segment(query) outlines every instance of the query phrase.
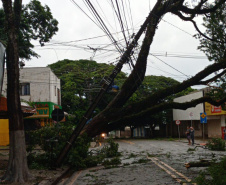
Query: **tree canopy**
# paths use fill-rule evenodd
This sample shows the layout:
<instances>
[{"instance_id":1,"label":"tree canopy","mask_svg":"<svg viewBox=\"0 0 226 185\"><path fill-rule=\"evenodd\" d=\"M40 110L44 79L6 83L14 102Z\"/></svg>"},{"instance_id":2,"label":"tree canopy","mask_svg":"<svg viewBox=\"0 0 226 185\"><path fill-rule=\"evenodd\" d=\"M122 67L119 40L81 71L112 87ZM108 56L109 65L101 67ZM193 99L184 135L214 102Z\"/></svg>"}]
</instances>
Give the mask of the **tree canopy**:
<instances>
[{"instance_id":1,"label":"tree canopy","mask_svg":"<svg viewBox=\"0 0 226 185\"><path fill-rule=\"evenodd\" d=\"M105 76L108 76L112 70L113 70L114 66L103 63L98 63L94 61L86 60L70 60L64 59L66 60L59 61L53 64L49 65L53 72L61 79L62 99L62 105L65 111L71 114L75 114L79 119L83 115L85 111L93 100L99 91L101 87L101 82ZM108 92L98 106L96 110L96 113L103 109L116 94L118 92L112 92L110 88ZM126 77L125 73L121 72L115 80L114 83L120 86Z\"/></svg>"},{"instance_id":2,"label":"tree canopy","mask_svg":"<svg viewBox=\"0 0 226 185\"><path fill-rule=\"evenodd\" d=\"M47 5L43 6L41 4L38 0L32 0L26 5L22 5L21 15L21 19L19 27L19 55L21 59L25 59L30 60L32 56L33 57L39 57L39 55L33 50L34 46L31 41L36 40L41 44L39 45L44 46L44 43L49 42L50 40L53 36L58 30L58 21L55 19L53 17L49 7ZM0 40L4 43L8 42L7 41L7 33L5 32L5 28L7 23L5 21L5 14L3 10L4 9L0 9Z\"/></svg>"},{"instance_id":3,"label":"tree canopy","mask_svg":"<svg viewBox=\"0 0 226 185\"><path fill-rule=\"evenodd\" d=\"M156 76L150 75L152 76L145 76L143 81L139 88L137 90L130 98L128 102L129 103L137 102L142 100L146 98L152 94L157 92L165 88L170 87L173 85L175 85L179 84L179 82L169 77L160 76ZM168 101L172 101L174 98L188 94L190 92L195 91L190 87L185 90L176 94L170 95L172 96L167 97L167 99L162 99L161 102Z\"/></svg>"},{"instance_id":4,"label":"tree canopy","mask_svg":"<svg viewBox=\"0 0 226 185\"><path fill-rule=\"evenodd\" d=\"M200 46L197 48L204 52L210 61L219 62L225 62L221 60L225 58L226 58L226 8L225 4L222 4L217 10L204 15L203 21L203 25L205 28L205 32L203 33L199 30L196 24L194 24L198 32L199 33L195 36L200 40ZM206 84L210 86L212 90L212 91L209 92L209 95L217 100L222 98L226 96L226 73L225 68L224 70L220 70L215 72L215 77L208 81L206 81ZM213 5L207 3L207 7L213 7ZM226 109L225 103L224 105L223 103L221 108Z\"/></svg>"},{"instance_id":5,"label":"tree canopy","mask_svg":"<svg viewBox=\"0 0 226 185\"><path fill-rule=\"evenodd\" d=\"M199 49L205 53L210 61L220 62L219 61L226 55L225 51L226 47L226 8L225 4L223 4L214 12L212 12L205 15L203 19L203 26L205 27L205 31L203 34L199 29L199 34L196 35L197 39L198 37L200 41L200 46L197 48ZM213 6L208 4L208 8Z\"/></svg>"}]
</instances>

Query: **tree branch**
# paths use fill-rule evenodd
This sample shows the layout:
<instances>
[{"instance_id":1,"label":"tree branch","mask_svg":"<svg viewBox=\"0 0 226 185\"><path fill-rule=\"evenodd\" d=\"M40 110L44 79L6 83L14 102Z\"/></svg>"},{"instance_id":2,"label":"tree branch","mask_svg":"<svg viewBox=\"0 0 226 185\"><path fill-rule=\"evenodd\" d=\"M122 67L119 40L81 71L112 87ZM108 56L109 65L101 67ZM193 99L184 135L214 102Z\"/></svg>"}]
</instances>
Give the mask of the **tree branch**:
<instances>
[{"instance_id":1,"label":"tree branch","mask_svg":"<svg viewBox=\"0 0 226 185\"><path fill-rule=\"evenodd\" d=\"M198 99L193 100L189 102L181 103L174 102L166 103L162 103L147 109L143 111L136 114L130 115L127 116L113 121L108 124L106 128L106 131L110 131L120 127L118 126L127 126L129 122L130 123L138 122L144 117L153 115L164 110L171 109L176 109L185 110L189 108L194 107L199 104L202 103L207 102L211 104L212 105L219 106L226 102L226 97L225 97L219 101L216 101L210 97L206 96L205 96Z\"/></svg>"},{"instance_id":2,"label":"tree branch","mask_svg":"<svg viewBox=\"0 0 226 185\"><path fill-rule=\"evenodd\" d=\"M212 39L201 32L198 27L195 21L193 20L187 20L191 22L192 22L195 28L198 32L198 33L204 37L205 38L213 42L224 43L224 42L219 41Z\"/></svg>"},{"instance_id":3,"label":"tree branch","mask_svg":"<svg viewBox=\"0 0 226 185\"><path fill-rule=\"evenodd\" d=\"M226 58L219 63L215 63L209 66L199 73L193 77L185 81L180 84L169 87L159 91L158 92L151 95L145 99L139 102L131 104L125 107L121 108L107 108L95 117L93 119L86 127L83 131L88 133L88 135L96 134L100 132L99 128L105 128L108 123L113 121L115 122L116 120L123 119L123 117L128 117L132 115L138 115L144 113L145 111L155 107L155 114L159 111L163 110L160 103L163 100L167 97L182 91L189 87L193 85L197 85L200 81L201 80L212 73L221 69L222 69L226 68ZM95 124L98 123L98 127L94 127L93 125L97 125ZM167 110L171 107L166 107ZM98 121L101 120L101 122Z\"/></svg>"},{"instance_id":4,"label":"tree branch","mask_svg":"<svg viewBox=\"0 0 226 185\"><path fill-rule=\"evenodd\" d=\"M153 40L157 26L162 16L166 13L165 10L165 6L160 4L161 1L158 1L154 8L152 10L150 14L150 18L146 33L136 63L132 72L127 79L121 88L121 90L108 106L107 108L119 107L123 106L126 102L137 89L141 84L144 78L146 70L147 59L149 52L150 46Z\"/></svg>"},{"instance_id":5,"label":"tree branch","mask_svg":"<svg viewBox=\"0 0 226 185\"><path fill-rule=\"evenodd\" d=\"M206 1L201 1L196 7L192 9L185 6L180 6L182 7L178 10L181 11L184 13L189 14L200 14L198 15L203 14L210 13L216 11L216 9L217 9L223 4L226 2L226 0L220 0L211 8L207 8L201 9L203 6L207 1L205 0Z\"/></svg>"},{"instance_id":6,"label":"tree branch","mask_svg":"<svg viewBox=\"0 0 226 185\"><path fill-rule=\"evenodd\" d=\"M209 75L218 70L226 68L226 59L225 57L224 62L223 61L219 63L215 63L207 67L202 71L197 74L193 77L177 85L176 85L166 88L151 95L147 98L144 100L137 103L135 103L129 106L130 112L132 111L133 113L132 109L136 107L140 107L141 108L140 112L143 109L145 109L151 106L153 106L161 100L173 94L175 94L182 91L191 86L195 85L199 85L200 81Z\"/></svg>"},{"instance_id":7,"label":"tree branch","mask_svg":"<svg viewBox=\"0 0 226 185\"><path fill-rule=\"evenodd\" d=\"M201 85L207 85L207 84L216 80L222 76L222 75L226 74L226 70L223 71L217 75L210 79L205 81L202 81L198 84Z\"/></svg>"},{"instance_id":8,"label":"tree branch","mask_svg":"<svg viewBox=\"0 0 226 185\"><path fill-rule=\"evenodd\" d=\"M168 11L176 15L183 20L187 21L191 21L196 16L194 15L198 15L210 13L216 11L221 5L225 3L226 0L221 0L217 3L211 8L207 8L201 9L207 1L208 0L202 0L197 6L192 9L185 6L181 4L177 6L172 6L170 10ZM184 16L182 13L184 13L190 15L189 17Z\"/></svg>"}]
</instances>

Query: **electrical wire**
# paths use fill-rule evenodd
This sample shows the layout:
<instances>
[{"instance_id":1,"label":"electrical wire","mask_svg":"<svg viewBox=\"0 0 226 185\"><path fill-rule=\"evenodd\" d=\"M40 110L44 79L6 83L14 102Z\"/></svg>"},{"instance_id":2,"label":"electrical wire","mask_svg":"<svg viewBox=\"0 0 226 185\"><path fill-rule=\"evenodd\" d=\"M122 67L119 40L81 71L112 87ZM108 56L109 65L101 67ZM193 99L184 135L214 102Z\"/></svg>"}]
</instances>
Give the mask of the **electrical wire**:
<instances>
[{"instance_id":1,"label":"electrical wire","mask_svg":"<svg viewBox=\"0 0 226 185\"><path fill-rule=\"evenodd\" d=\"M168 64L156 56L152 54L149 54L153 56L160 61L167 65L171 68L180 73L188 77L189 79L189 76L180 71L172 66Z\"/></svg>"},{"instance_id":2,"label":"electrical wire","mask_svg":"<svg viewBox=\"0 0 226 185\"><path fill-rule=\"evenodd\" d=\"M119 52L119 53L123 53L122 52L121 48L117 45L117 42L112 35L106 25L103 21L101 17L99 15L95 8L94 8L92 4L89 0L85 0L87 4L93 12L98 20L98 21L101 25L102 27L105 31L105 32L115 45L115 46Z\"/></svg>"}]
</instances>

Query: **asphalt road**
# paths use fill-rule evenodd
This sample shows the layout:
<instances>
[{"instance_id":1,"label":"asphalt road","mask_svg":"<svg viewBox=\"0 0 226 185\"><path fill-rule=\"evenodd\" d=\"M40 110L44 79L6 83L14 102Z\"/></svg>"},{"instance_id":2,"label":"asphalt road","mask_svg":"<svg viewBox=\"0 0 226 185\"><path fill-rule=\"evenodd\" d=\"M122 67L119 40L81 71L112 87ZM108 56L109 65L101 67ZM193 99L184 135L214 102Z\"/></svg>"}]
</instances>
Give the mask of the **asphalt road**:
<instances>
[{"instance_id":1,"label":"asphalt road","mask_svg":"<svg viewBox=\"0 0 226 185\"><path fill-rule=\"evenodd\" d=\"M153 140L137 139L139 140L116 140L119 144L119 150L122 154L121 158L122 162L122 165L116 168L105 169L102 166L77 172L76 172L68 179L66 179L62 182L58 184L63 185L63 184L72 185L157 185L168 184L172 185L183 184L194 184L193 181L200 171L204 169L203 167L195 167L187 169L184 163L192 162L196 162L202 159L214 159L218 160L225 155L225 152L213 151L200 147L200 143L205 143L201 140L197 140L195 145L193 146L187 144L186 140L175 141Z\"/></svg>"}]
</instances>

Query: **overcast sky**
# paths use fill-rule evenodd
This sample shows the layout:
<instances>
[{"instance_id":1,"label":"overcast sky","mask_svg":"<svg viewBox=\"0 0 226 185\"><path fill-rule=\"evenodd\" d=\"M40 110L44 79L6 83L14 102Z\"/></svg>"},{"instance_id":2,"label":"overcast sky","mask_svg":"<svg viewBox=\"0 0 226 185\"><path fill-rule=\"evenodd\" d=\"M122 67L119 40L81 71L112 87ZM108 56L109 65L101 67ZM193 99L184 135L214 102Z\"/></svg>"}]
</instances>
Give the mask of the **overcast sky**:
<instances>
[{"instance_id":1,"label":"overcast sky","mask_svg":"<svg viewBox=\"0 0 226 185\"><path fill-rule=\"evenodd\" d=\"M30 61L25 61L26 67L44 67L59 60L68 59L74 60L83 59L89 59L93 57L93 60L99 62L108 63L117 62L117 60L120 55L104 32L85 15L86 12L92 19L96 21L87 8L83 0L53 0L39 0L44 5L48 5L52 11L53 17L57 19L59 23L59 31L45 47L41 47L36 44L35 50L41 57L37 59L35 57ZM196 32L191 23L182 21L177 17L170 14L166 14L159 25L151 48L150 53L156 57L150 55L148 59L148 66L146 75L161 75L174 78L179 81L182 81L194 75L210 63L202 52L196 49L200 42L193 37ZM127 37L138 30L144 21L156 1L152 0L123 0L123 2L126 18L124 22L125 29L129 27L129 33L125 32ZM91 0L95 8L114 37L118 42L120 47L125 47L125 44L119 23L109 0ZM123 72L130 73L130 68L128 64L123 68ZM118 0L121 10L123 10L122 1ZM80 6L85 13L84 13L76 6L75 2ZM94 57L94 52L91 48L97 49ZM22 0L25 4L29 2L28 0ZM122 17L124 17L123 11L121 11ZM184 58L185 55L192 58ZM201 17L198 21L201 22Z\"/></svg>"}]
</instances>

